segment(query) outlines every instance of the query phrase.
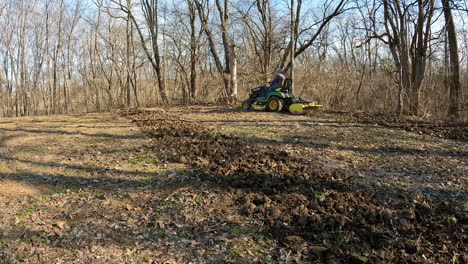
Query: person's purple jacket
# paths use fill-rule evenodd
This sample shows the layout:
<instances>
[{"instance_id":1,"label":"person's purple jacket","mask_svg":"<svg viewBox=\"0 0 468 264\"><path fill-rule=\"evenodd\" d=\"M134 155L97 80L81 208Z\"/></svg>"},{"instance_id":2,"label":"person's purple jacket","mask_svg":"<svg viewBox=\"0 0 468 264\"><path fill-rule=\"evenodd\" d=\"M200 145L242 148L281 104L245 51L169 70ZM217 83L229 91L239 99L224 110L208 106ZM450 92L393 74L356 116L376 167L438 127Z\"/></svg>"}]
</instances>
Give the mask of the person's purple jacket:
<instances>
[{"instance_id":1,"label":"person's purple jacket","mask_svg":"<svg viewBox=\"0 0 468 264\"><path fill-rule=\"evenodd\" d=\"M285 75L281 73L277 73L276 77L270 82L270 86L277 85L280 87L282 87L282 83L283 81L286 77Z\"/></svg>"}]
</instances>

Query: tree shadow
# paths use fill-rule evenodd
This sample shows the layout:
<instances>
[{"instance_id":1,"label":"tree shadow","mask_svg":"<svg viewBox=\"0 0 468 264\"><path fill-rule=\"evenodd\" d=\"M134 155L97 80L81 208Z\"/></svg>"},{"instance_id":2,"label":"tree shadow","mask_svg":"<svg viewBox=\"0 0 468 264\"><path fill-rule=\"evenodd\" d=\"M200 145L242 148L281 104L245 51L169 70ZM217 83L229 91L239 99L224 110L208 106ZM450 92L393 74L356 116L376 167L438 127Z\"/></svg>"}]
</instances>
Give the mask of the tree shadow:
<instances>
[{"instance_id":1,"label":"tree shadow","mask_svg":"<svg viewBox=\"0 0 468 264\"><path fill-rule=\"evenodd\" d=\"M4 121L0 122L0 124L12 124L15 122L11 121Z\"/></svg>"},{"instance_id":2,"label":"tree shadow","mask_svg":"<svg viewBox=\"0 0 468 264\"><path fill-rule=\"evenodd\" d=\"M220 114L227 113L237 113L244 112L246 111L241 108L221 108L219 109L209 110L205 112L209 114L213 114L220 113Z\"/></svg>"},{"instance_id":3,"label":"tree shadow","mask_svg":"<svg viewBox=\"0 0 468 264\"><path fill-rule=\"evenodd\" d=\"M29 129L17 128L13 129L1 128L0 129L1 130L9 132L21 132L37 134L49 134L70 135L79 135L93 137L102 137L120 139L140 139L145 138L140 135L126 135L126 136L110 134L106 133L98 133L94 134L81 132L72 132L60 130L53 130L33 129Z\"/></svg>"},{"instance_id":4,"label":"tree shadow","mask_svg":"<svg viewBox=\"0 0 468 264\"><path fill-rule=\"evenodd\" d=\"M113 169L102 167L75 165L65 163L49 162L41 162L5 156L0 154L0 160L12 162L18 162L26 164L38 166L42 166L54 169L68 169L75 170L80 172L102 174L108 173L113 175L126 176L131 176L148 177L154 175L153 173L144 172L138 171L127 170ZM78 179L82 179L79 176ZM52 174L48 176L53 176Z\"/></svg>"},{"instance_id":5,"label":"tree shadow","mask_svg":"<svg viewBox=\"0 0 468 264\"><path fill-rule=\"evenodd\" d=\"M297 141L290 137L277 139L260 138L253 136L247 136L238 140L251 142L269 146L282 146L286 144L304 147L312 147L316 149L331 149L345 151L350 151L363 154L396 155L419 155L426 156L430 155L435 156L441 156L459 158L468 157L468 151L456 150L440 150L430 149L432 150L397 146L383 146L367 148L354 146L333 145L328 143L317 143L317 137L309 136L300 136Z\"/></svg>"},{"instance_id":6,"label":"tree shadow","mask_svg":"<svg viewBox=\"0 0 468 264\"><path fill-rule=\"evenodd\" d=\"M360 124L353 122L339 121L317 120L312 119L310 120L277 120L283 124L296 124L307 125L313 127L320 127L327 126L340 128L363 127L369 128L370 126ZM205 119L203 120L195 121L198 123L217 123L240 124L238 125L245 124L255 124L255 126L260 126L277 127L277 124L271 124L271 122L276 120L232 120L226 119L221 120L217 119ZM381 129L385 127L380 126L370 127L371 128ZM340 125L342 124L353 124L351 125Z\"/></svg>"},{"instance_id":7,"label":"tree shadow","mask_svg":"<svg viewBox=\"0 0 468 264\"><path fill-rule=\"evenodd\" d=\"M9 140L19 137L19 135L8 135L6 136L0 136L0 147L4 147L6 146L5 143Z\"/></svg>"}]
</instances>

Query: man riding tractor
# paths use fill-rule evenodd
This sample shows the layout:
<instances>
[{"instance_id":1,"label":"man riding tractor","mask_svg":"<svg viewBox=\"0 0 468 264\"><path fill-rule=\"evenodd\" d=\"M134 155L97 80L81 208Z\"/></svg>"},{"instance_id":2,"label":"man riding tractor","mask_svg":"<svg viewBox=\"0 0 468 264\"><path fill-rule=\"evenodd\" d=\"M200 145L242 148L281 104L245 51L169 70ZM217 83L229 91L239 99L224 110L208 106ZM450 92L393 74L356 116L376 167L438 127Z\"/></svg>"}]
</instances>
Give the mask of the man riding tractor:
<instances>
[{"instance_id":1,"label":"man riding tractor","mask_svg":"<svg viewBox=\"0 0 468 264\"><path fill-rule=\"evenodd\" d=\"M266 96L267 96L273 91L278 88L281 88L284 80L286 79L286 76L281 68L279 68L274 72L276 73L276 77L271 81L270 82L270 86L267 92Z\"/></svg>"},{"instance_id":2,"label":"man riding tractor","mask_svg":"<svg viewBox=\"0 0 468 264\"><path fill-rule=\"evenodd\" d=\"M248 99L242 103L242 107L247 110L252 109L261 111L265 110L271 112L275 112L288 111L294 114L304 114L304 110L320 107L316 102L311 103L295 97L290 90L292 85L292 79L287 77L282 69L277 69L275 78L270 82L270 86L262 86L252 89Z\"/></svg>"},{"instance_id":3,"label":"man riding tractor","mask_svg":"<svg viewBox=\"0 0 468 264\"><path fill-rule=\"evenodd\" d=\"M286 76L282 69L278 69L275 71L276 77L270 82L270 86L263 86L252 89L252 93L250 94L249 99L245 100L242 105L244 109L262 110L266 110L270 112L277 112L287 110L289 106L293 103L293 94L289 91L291 87L292 83L292 79L287 77Z\"/></svg>"}]
</instances>

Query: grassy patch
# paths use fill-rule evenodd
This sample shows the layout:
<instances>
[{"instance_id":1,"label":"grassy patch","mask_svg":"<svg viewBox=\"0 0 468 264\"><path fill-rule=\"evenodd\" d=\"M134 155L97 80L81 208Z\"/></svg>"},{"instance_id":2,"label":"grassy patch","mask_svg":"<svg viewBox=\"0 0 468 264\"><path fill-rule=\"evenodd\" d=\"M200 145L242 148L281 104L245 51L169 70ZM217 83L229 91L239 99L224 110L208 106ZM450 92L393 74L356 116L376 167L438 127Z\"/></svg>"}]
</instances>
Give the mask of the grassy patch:
<instances>
[{"instance_id":1,"label":"grassy patch","mask_svg":"<svg viewBox=\"0 0 468 264\"><path fill-rule=\"evenodd\" d=\"M37 210L37 204L36 202L32 202L32 203L22 210L17 214L17 224L19 225L23 225L28 217L34 214Z\"/></svg>"},{"instance_id":2,"label":"grassy patch","mask_svg":"<svg viewBox=\"0 0 468 264\"><path fill-rule=\"evenodd\" d=\"M158 228L154 228L153 231L154 235L161 239L162 239L166 237L166 233L164 229L157 227Z\"/></svg>"},{"instance_id":3,"label":"grassy patch","mask_svg":"<svg viewBox=\"0 0 468 264\"><path fill-rule=\"evenodd\" d=\"M279 141L282 139L281 136L275 128L271 128L260 126L241 126L237 127L232 127L226 128L226 132L233 135L237 136L244 140L255 143L263 143L266 141Z\"/></svg>"},{"instance_id":4,"label":"grassy patch","mask_svg":"<svg viewBox=\"0 0 468 264\"><path fill-rule=\"evenodd\" d=\"M151 260L151 256L148 255L144 255L142 258L143 261L146 262L150 262Z\"/></svg>"},{"instance_id":5,"label":"grassy patch","mask_svg":"<svg viewBox=\"0 0 468 264\"><path fill-rule=\"evenodd\" d=\"M234 236L238 236L243 233L242 230L237 227L230 227L228 231L228 233Z\"/></svg>"},{"instance_id":6,"label":"grassy patch","mask_svg":"<svg viewBox=\"0 0 468 264\"><path fill-rule=\"evenodd\" d=\"M56 190L55 192L59 194L73 193L77 193L80 197L88 196L89 194L88 192L84 191L81 188L77 187L73 187L75 188L62 189L64 188Z\"/></svg>"},{"instance_id":7,"label":"grassy patch","mask_svg":"<svg viewBox=\"0 0 468 264\"><path fill-rule=\"evenodd\" d=\"M399 189L404 189L404 188L406 185L402 183L396 183L398 182L394 183L393 182L392 187Z\"/></svg>"},{"instance_id":8,"label":"grassy patch","mask_svg":"<svg viewBox=\"0 0 468 264\"><path fill-rule=\"evenodd\" d=\"M328 195L328 193L324 193L320 194L316 194L315 196L315 199L319 201L320 202L321 202L325 201Z\"/></svg>"},{"instance_id":9,"label":"grassy patch","mask_svg":"<svg viewBox=\"0 0 468 264\"><path fill-rule=\"evenodd\" d=\"M246 237L240 236L233 241L230 245L228 251L231 258L241 261L249 258L264 259L269 251L267 249L273 245L271 240L267 239L261 235L254 235L253 239L249 239Z\"/></svg>"},{"instance_id":10,"label":"grassy patch","mask_svg":"<svg viewBox=\"0 0 468 264\"><path fill-rule=\"evenodd\" d=\"M165 201L161 203L160 206L161 209L167 212L179 214L181 213L183 209L183 205L175 201Z\"/></svg>"},{"instance_id":11,"label":"grassy patch","mask_svg":"<svg viewBox=\"0 0 468 264\"><path fill-rule=\"evenodd\" d=\"M158 159L150 155L146 154L143 154L135 158L131 158L128 160L129 164L136 166L140 165L144 165L144 164L157 166L160 163Z\"/></svg>"}]
</instances>

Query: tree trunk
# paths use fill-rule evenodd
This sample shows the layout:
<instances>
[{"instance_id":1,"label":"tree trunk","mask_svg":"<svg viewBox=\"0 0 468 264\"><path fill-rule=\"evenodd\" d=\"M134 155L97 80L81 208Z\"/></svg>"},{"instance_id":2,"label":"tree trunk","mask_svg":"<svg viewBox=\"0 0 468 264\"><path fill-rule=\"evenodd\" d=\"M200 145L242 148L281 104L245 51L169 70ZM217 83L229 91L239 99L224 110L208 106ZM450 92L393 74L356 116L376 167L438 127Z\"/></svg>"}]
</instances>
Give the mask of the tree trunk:
<instances>
[{"instance_id":1,"label":"tree trunk","mask_svg":"<svg viewBox=\"0 0 468 264\"><path fill-rule=\"evenodd\" d=\"M295 33L294 4L294 0L291 0L291 9L290 20L291 26L290 24L291 30L291 42L290 47L291 45L290 52L290 63L289 61L290 69L290 78L293 79L293 82L290 88L292 94L293 90L294 92L294 67L295 51L295 47L296 37Z\"/></svg>"},{"instance_id":2,"label":"tree trunk","mask_svg":"<svg viewBox=\"0 0 468 264\"><path fill-rule=\"evenodd\" d=\"M200 0L194 0L195 5L196 5L200 20L203 27L205 33L208 39L208 43L210 48L210 51L212 55L216 65L217 69L221 76L222 77L225 89L224 92L225 96L229 96L230 94L229 84L230 82L228 77L219 57L214 40L214 38L205 13L204 8L199 1Z\"/></svg>"},{"instance_id":3,"label":"tree trunk","mask_svg":"<svg viewBox=\"0 0 468 264\"><path fill-rule=\"evenodd\" d=\"M230 54L230 67L231 85L231 89L232 93L230 95L231 102L236 102L237 100L238 89L237 76L237 56L236 46L232 44Z\"/></svg>"},{"instance_id":4,"label":"tree trunk","mask_svg":"<svg viewBox=\"0 0 468 264\"><path fill-rule=\"evenodd\" d=\"M125 104L123 104L127 107L130 107L131 103L131 79L132 77L131 72L132 72L131 68L132 62L131 63L132 57L131 53L132 39L132 24L130 16L127 13L126 24L126 73L125 96ZM127 0L127 4L129 9L131 9L131 1Z\"/></svg>"},{"instance_id":5,"label":"tree trunk","mask_svg":"<svg viewBox=\"0 0 468 264\"><path fill-rule=\"evenodd\" d=\"M197 87L196 85L197 75L197 71L196 69L198 58L197 52L198 48L198 42L196 36L195 19L196 21L196 10L193 3L193 0L188 0L188 4L190 13L189 15L190 23L190 81L189 98L192 103L195 100Z\"/></svg>"},{"instance_id":6,"label":"tree trunk","mask_svg":"<svg viewBox=\"0 0 468 264\"><path fill-rule=\"evenodd\" d=\"M459 118L459 100L461 83L460 82L460 69L458 53L458 46L456 33L455 26L452 15L451 11L450 0L441 0L443 5L443 10L445 19L445 23L448 36L448 41L450 60L450 67L449 90L450 92L449 101L448 118L455 120Z\"/></svg>"}]
</instances>

